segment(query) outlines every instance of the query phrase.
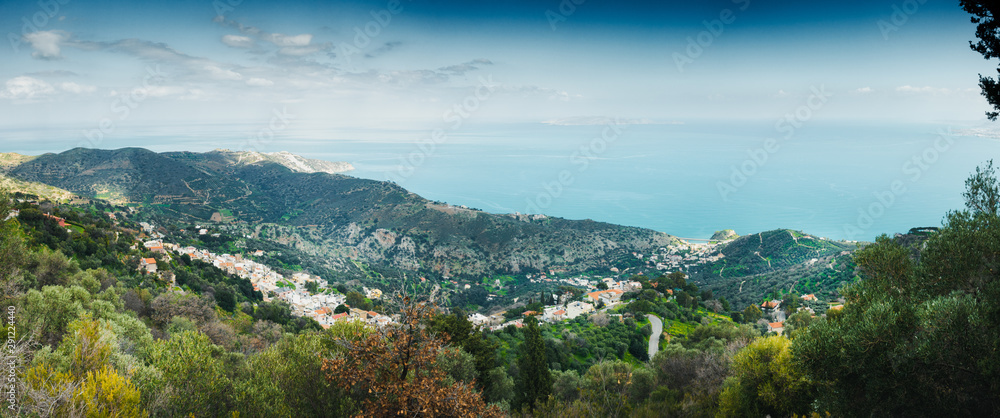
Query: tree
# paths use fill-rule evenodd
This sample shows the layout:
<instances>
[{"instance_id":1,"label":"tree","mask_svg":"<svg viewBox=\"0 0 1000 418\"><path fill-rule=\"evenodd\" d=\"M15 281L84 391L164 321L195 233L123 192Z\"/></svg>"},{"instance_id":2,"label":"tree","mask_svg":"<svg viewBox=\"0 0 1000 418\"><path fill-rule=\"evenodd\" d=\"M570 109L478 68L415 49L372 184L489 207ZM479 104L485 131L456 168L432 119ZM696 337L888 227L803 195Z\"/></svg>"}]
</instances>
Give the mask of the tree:
<instances>
[{"instance_id":1,"label":"tree","mask_svg":"<svg viewBox=\"0 0 1000 418\"><path fill-rule=\"evenodd\" d=\"M961 0L960 4L965 11L973 15L971 22L977 24L976 37L980 40L974 43L970 41L971 49L981 54L985 59L1000 58L1000 37L997 36L1000 29L1000 22L995 21L1000 12L1000 5L992 1L976 0ZM995 121L1000 112L1000 84L997 80L990 77L985 77L980 74L980 81L981 93L993 107L994 111L987 111L986 114L989 119Z\"/></svg>"},{"instance_id":2,"label":"tree","mask_svg":"<svg viewBox=\"0 0 1000 418\"><path fill-rule=\"evenodd\" d=\"M96 371L88 371L82 383L74 396L75 401L88 417L145 417L149 414L141 408L141 397L139 391L132 382L118 374L115 370L108 366Z\"/></svg>"},{"instance_id":3,"label":"tree","mask_svg":"<svg viewBox=\"0 0 1000 418\"><path fill-rule=\"evenodd\" d=\"M551 393L552 377L549 371L545 345L535 317L525 318L524 341L519 349L521 353L518 359L519 372L517 406L521 408L526 407L533 410L536 401L540 399L544 400Z\"/></svg>"},{"instance_id":4,"label":"tree","mask_svg":"<svg viewBox=\"0 0 1000 418\"><path fill-rule=\"evenodd\" d=\"M446 386L447 373L436 363L444 343L432 334L423 324L433 317L433 308L425 303L419 303L403 296L399 325L388 326L359 339L340 338L336 340L343 353L324 360L322 368L330 382L349 393L360 405L365 416L407 415L412 416L500 416L500 409L488 406L469 384L458 383Z\"/></svg>"},{"instance_id":5,"label":"tree","mask_svg":"<svg viewBox=\"0 0 1000 418\"><path fill-rule=\"evenodd\" d=\"M668 284L673 288L683 289L687 285L686 281L687 275L680 271L676 271L667 275L666 277L669 281L668 280Z\"/></svg>"},{"instance_id":6,"label":"tree","mask_svg":"<svg viewBox=\"0 0 1000 418\"><path fill-rule=\"evenodd\" d=\"M755 305L748 305L743 311L742 317L745 323L755 323L763 317L763 313L759 307Z\"/></svg>"},{"instance_id":7,"label":"tree","mask_svg":"<svg viewBox=\"0 0 1000 418\"><path fill-rule=\"evenodd\" d=\"M227 286L223 286L216 289L215 295L216 303L223 309L228 312L234 312L236 305L236 298L234 293L231 288Z\"/></svg>"},{"instance_id":8,"label":"tree","mask_svg":"<svg viewBox=\"0 0 1000 418\"><path fill-rule=\"evenodd\" d=\"M794 333L799 332L807 328L812 322L816 320L808 311L804 311L800 312L797 312L787 317L785 324L785 334L794 335Z\"/></svg>"},{"instance_id":9,"label":"tree","mask_svg":"<svg viewBox=\"0 0 1000 418\"><path fill-rule=\"evenodd\" d=\"M812 380L822 385L819 400L821 407L839 415L882 415L905 416L974 415L1000 410L1000 359L996 354L1000 346L1000 219L992 208L990 195L999 193L994 170L988 164L986 169L977 169L968 182L966 209L949 213L942 228L923 243L917 243L917 253L886 236L857 252L855 259L864 279L843 290L846 302L840 312L810 326L806 332L796 335L792 351Z\"/></svg>"},{"instance_id":10,"label":"tree","mask_svg":"<svg viewBox=\"0 0 1000 418\"><path fill-rule=\"evenodd\" d=\"M590 404L592 416L615 417L627 415L630 407L628 403L633 371L631 365L619 360L613 361L603 361L591 366L581 380L581 389L582 397Z\"/></svg>"},{"instance_id":11,"label":"tree","mask_svg":"<svg viewBox=\"0 0 1000 418\"><path fill-rule=\"evenodd\" d=\"M571 402L579 398L580 395L581 379L576 370L570 370L566 371L552 371L553 378L552 393L555 398L561 401L567 402Z\"/></svg>"},{"instance_id":12,"label":"tree","mask_svg":"<svg viewBox=\"0 0 1000 418\"><path fill-rule=\"evenodd\" d=\"M223 359L225 352L221 347L213 344L206 335L198 332L186 331L173 336L157 345L152 354L153 364L162 372L163 380L173 388L169 392L170 415L178 416L192 414L196 416L207 416L230 410L231 402L231 380L226 374Z\"/></svg>"},{"instance_id":13,"label":"tree","mask_svg":"<svg viewBox=\"0 0 1000 418\"><path fill-rule=\"evenodd\" d=\"M607 284L605 282L601 281L600 280L596 286L596 288L599 290L607 290L608 288Z\"/></svg>"},{"instance_id":14,"label":"tree","mask_svg":"<svg viewBox=\"0 0 1000 418\"><path fill-rule=\"evenodd\" d=\"M789 339L779 336L772 336L755 341L737 353L732 360L733 377L727 379L725 387L719 398L721 416L744 416L748 417L773 416L788 416L808 413L816 390L792 360Z\"/></svg>"},{"instance_id":15,"label":"tree","mask_svg":"<svg viewBox=\"0 0 1000 418\"><path fill-rule=\"evenodd\" d=\"M307 291L311 294L316 294L319 290L319 286L317 282L313 281L308 281L310 282L306 282L305 287Z\"/></svg>"},{"instance_id":16,"label":"tree","mask_svg":"<svg viewBox=\"0 0 1000 418\"><path fill-rule=\"evenodd\" d=\"M353 404L345 392L326 379L326 373L322 370L323 360L319 353L328 353L328 347L324 344L325 338L341 330L334 328L351 327L355 323L345 322L336 322L326 336L314 333L297 335L283 339L259 354L249 357L244 368L244 375L234 387L237 407L242 416L284 416L307 417L346 416L353 412ZM355 328L346 332L359 332Z\"/></svg>"},{"instance_id":17,"label":"tree","mask_svg":"<svg viewBox=\"0 0 1000 418\"><path fill-rule=\"evenodd\" d=\"M356 291L351 291L346 294L346 304L352 308L360 309L365 310L372 310L372 303L368 300L360 293Z\"/></svg>"},{"instance_id":18,"label":"tree","mask_svg":"<svg viewBox=\"0 0 1000 418\"><path fill-rule=\"evenodd\" d=\"M782 309L789 315L790 315L796 312L801 304L801 301L797 293L788 293L782 296Z\"/></svg>"}]
</instances>

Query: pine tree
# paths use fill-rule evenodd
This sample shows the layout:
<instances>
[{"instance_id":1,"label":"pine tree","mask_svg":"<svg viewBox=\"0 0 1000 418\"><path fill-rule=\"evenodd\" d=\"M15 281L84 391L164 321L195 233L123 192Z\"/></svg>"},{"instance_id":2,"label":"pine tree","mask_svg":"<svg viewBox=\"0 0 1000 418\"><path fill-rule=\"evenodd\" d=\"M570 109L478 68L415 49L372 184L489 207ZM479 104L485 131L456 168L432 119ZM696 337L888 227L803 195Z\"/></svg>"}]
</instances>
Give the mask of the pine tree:
<instances>
[{"instance_id":1,"label":"pine tree","mask_svg":"<svg viewBox=\"0 0 1000 418\"><path fill-rule=\"evenodd\" d=\"M552 384L552 377L548 368L545 345L538 326L537 321L534 317L529 317L524 320L527 325L524 332L525 338L521 348L521 355L517 361L520 369L518 394L519 404L522 408L526 406L533 411L536 400L545 400L551 392Z\"/></svg>"}]
</instances>

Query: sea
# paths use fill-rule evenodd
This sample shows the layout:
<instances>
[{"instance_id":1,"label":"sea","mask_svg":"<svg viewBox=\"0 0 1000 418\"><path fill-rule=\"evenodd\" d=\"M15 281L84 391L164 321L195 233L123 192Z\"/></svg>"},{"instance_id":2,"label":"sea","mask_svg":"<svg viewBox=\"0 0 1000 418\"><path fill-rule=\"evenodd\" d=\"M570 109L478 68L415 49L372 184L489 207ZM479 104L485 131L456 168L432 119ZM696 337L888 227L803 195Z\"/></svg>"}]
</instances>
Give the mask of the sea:
<instances>
[{"instance_id":1,"label":"sea","mask_svg":"<svg viewBox=\"0 0 1000 418\"><path fill-rule=\"evenodd\" d=\"M893 123L862 121L812 121L794 124L771 121L700 121L659 124L596 118L577 124L534 123L443 126L409 129L333 128L268 133L264 137L252 127L204 126L179 129L124 130L95 144L83 141L80 132L70 129L42 134L8 131L0 151L33 154L62 151L78 145L105 148L136 146L158 151L206 151L216 148L269 152L286 151L317 159L349 162L356 168L345 175L393 182L428 199L499 213L526 213L597 221L648 228L684 238L704 239L723 229L734 229L740 236L784 227L827 239L869 241L882 234L904 233L914 227L940 226L947 212L964 208L964 182L977 167L1000 154L1000 135L988 125L965 123Z\"/></svg>"}]
</instances>

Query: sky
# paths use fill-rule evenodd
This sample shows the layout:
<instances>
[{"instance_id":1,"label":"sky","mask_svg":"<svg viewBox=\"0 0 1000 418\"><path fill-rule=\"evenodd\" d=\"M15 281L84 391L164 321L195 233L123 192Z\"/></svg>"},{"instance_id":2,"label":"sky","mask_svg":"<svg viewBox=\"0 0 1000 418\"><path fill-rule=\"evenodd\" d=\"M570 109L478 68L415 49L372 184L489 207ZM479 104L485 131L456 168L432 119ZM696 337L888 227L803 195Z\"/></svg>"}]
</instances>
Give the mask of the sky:
<instances>
[{"instance_id":1,"label":"sky","mask_svg":"<svg viewBox=\"0 0 1000 418\"><path fill-rule=\"evenodd\" d=\"M27 141L57 138L50 152L78 145L99 148L125 136L141 147L143 135L212 135L220 132L322 138L354 132L357 137L404 140L425 129L503 123L587 124L613 117L627 123L674 124L708 120L774 119L806 103L818 90L837 97L815 117L832 120L981 121L988 105L978 92L978 73L993 74L996 66L967 47L975 28L956 1L922 0L893 1L769 2L758 0L625 2L592 0L270 2L255 0L142 1L45 0L0 2L0 123L5 131L0 146L12 150Z\"/></svg>"}]
</instances>

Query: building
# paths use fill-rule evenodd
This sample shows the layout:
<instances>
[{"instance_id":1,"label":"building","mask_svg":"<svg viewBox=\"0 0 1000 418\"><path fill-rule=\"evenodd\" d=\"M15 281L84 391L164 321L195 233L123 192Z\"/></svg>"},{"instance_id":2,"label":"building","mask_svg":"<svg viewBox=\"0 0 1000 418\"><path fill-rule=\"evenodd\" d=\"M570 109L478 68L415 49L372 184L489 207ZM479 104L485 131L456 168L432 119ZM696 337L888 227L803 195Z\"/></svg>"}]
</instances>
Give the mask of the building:
<instances>
[{"instance_id":1,"label":"building","mask_svg":"<svg viewBox=\"0 0 1000 418\"><path fill-rule=\"evenodd\" d=\"M610 290L598 291L589 293L588 296L593 302L603 301L606 304L619 302L624 291L620 289L608 289Z\"/></svg>"},{"instance_id":2,"label":"building","mask_svg":"<svg viewBox=\"0 0 1000 418\"><path fill-rule=\"evenodd\" d=\"M761 309L765 312L768 312L778 308L780 306L781 302L780 300L769 300L771 301L766 301L760 305Z\"/></svg>"},{"instance_id":3,"label":"building","mask_svg":"<svg viewBox=\"0 0 1000 418\"><path fill-rule=\"evenodd\" d=\"M149 273L156 273L157 269L156 260L153 258L144 258L140 260L140 269L145 269Z\"/></svg>"}]
</instances>

